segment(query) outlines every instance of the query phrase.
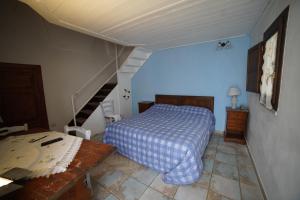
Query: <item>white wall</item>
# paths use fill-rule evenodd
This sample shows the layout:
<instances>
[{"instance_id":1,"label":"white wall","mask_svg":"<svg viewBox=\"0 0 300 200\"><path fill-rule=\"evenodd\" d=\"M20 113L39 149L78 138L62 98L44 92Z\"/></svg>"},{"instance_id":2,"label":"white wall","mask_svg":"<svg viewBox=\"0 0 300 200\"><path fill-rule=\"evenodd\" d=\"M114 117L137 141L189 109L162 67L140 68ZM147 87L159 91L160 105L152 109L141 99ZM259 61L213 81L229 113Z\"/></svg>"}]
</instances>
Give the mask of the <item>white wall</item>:
<instances>
[{"instance_id":1,"label":"white wall","mask_svg":"<svg viewBox=\"0 0 300 200\"><path fill-rule=\"evenodd\" d=\"M300 28L300 0L294 0L290 1L286 0L274 0L264 13L260 20L253 29L251 34L252 44L253 45L262 40L264 32L269 26L286 7L290 2L290 7L285 46L283 62L283 68L280 93L278 116L275 116L274 113L269 111L259 104L259 96L252 93L248 93L250 112L250 116L247 140L249 147L268 199L289 200L300 200L300 177L299 173L300 165L300 122L299 118L300 110L299 102L300 98Z\"/></svg>"},{"instance_id":2,"label":"white wall","mask_svg":"<svg viewBox=\"0 0 300 200\"><path fill-rule=\"evenodd\" d=\"M118 76L119 92L120 111L120 114L124 117L130 117L132 114L132 93L131 80L134 75L134 73L126 73L118 72ZM127 95L124 91L124 89L126 89L130 91L128 99L123 98L123 95Z\"/></svg>"},{"instance_id":3,"label":"white wall","mask_svg":"<svg viewBox=\"0 0 300 200\"><path fill-rule=\"evenodd\" d=\"M62 130L64 125L72 119L72 113L70 96L77 90L107 63L111 60L115 58L115 44L53 25L49 23L42 18L28 6L15 0L1 0L0 5L0 11L1 15L0 20L0 62L6 62L41 65L45 95L46 104L50 128L56 130Z\"/></svg>"}]
</instances>

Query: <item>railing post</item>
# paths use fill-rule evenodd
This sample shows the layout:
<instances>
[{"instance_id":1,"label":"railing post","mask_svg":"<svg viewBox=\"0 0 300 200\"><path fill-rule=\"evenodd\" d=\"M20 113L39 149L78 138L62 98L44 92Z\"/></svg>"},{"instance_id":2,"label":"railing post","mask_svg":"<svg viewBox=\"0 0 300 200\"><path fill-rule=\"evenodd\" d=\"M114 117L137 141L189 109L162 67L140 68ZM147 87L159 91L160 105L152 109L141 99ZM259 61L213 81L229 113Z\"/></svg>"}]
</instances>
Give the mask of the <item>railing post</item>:
<instances>
[{"instance_id":1,"label":"railing post","mask_svg":"<svg viewBox=\"0 0 300 200\"><path fill-rule=\"evenodd\" d=\"M72 108L73 114L74 126L77 126L76 117L76 110L74 102L74 95L71 96Z\"/></svg>"},{"instance_id":2,"label":"railing post","mask_svg":"<svg viewBox=\"0 0 300 200\"><path fill-rule=\"evenodd\" d=\"M115 45L115 49L116 53L115 51L116 57L115 56L116 61L116 70L117 72L119 68L118 63L118 48L116 43Z\"/></svg>"},{"instance_id":3,"label":"railing post","mask_svg":"<svg viewBox=\"0 0 300 200\"><path fill-rule=\"evenodd\" d=\"M120 94L118 82L119 82L119 75L118 73L119 69L118 54L118 50L117 45L115 46L116 52L115 51L116 57L116 65L117 81L117 99L118 113L120 113L121 109L120 98ZM123 48L122 51L124 48L123 46ZM121 54L121 51L120 52Z\"/></svg>"}]
</instances>

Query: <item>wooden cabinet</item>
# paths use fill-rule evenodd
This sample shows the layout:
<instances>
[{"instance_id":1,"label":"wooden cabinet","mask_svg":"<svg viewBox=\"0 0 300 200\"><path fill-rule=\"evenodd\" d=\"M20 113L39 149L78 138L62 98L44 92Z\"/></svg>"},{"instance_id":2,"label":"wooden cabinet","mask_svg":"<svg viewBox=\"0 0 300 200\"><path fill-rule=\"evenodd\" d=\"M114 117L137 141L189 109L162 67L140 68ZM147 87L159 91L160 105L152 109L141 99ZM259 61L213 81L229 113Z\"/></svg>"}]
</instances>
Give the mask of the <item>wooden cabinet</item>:
<instances>
[{"instance_id":1,"label":"wooden cabinet","mask_svg":"<svg viewBox=\"0 0 300 200\"><path fill-rule=\"evenodd\" d=\"M248 50L247 70L247 85L246 87L247 91L252 92L259 93L260 91L260 86L262 71L263 60L264 46L264 42L261 42L259 43Z\"/></svg>"},{"instance_id":2,"label":"wooden cabinet","mask_svg":"<svg viewBox=\"0 0 300 200\"><path fill-rule=\"evenodd\" d=\"M145 111L153 105L154 105L154 102L152 101L143 101L138 103L139 109L139 113L141 113Z\"/></svg>"},{"instance_id":3,"label":"wooden cabinet","mask_svg":"<svg viewBox=\"0 0 300 200\"><path fill-rule=\"evenodd\" d=\"M29 128L40 128L49 129L46 107L44 93L42 77L41 66L35 65L20 64L8 63L4 63L0 62L0 114L4 122L1 126L11 126L22 125L27 122Z\"/></svg>"},{"instance_id":4,"label":"wooden cabinet","mask_svg":"<svg viewBox=\"0 0 300 200\"><path fill-rule=\"evenodd\" d=\"M241 144L245 144L245 136L247 128L248 115L249 111L245 109L233 109L229 107L227 107L226 110L227 114L226 123L226 127L224 140L227 141L232 142L236 142Z\"/></svg>"}]
</instances>

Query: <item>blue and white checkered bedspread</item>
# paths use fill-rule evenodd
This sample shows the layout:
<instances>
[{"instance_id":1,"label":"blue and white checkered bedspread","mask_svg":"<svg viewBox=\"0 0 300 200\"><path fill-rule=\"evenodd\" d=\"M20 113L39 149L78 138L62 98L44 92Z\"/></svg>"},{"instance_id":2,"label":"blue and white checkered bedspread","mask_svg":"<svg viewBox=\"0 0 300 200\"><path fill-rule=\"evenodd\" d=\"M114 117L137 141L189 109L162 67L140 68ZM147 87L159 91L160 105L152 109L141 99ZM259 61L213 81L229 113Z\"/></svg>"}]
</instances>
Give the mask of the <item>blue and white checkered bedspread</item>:
<instances>
[{"instance_id":1,"label":"blue and white checkered bedspread","mask_svg":"<svg viewBox=\"0 0 300 200\"><path fill-rule=\"evenodd\" d=\"M116 146L119 152L125 156L139 163L164 173L163 181L172 184L189 184L197 181L201 174L203 169L203 163L201 159L210 137L210 133L214 131L215 119L213 113L207 109L198 107L186 106L178 106L163 104L156 104L142 114L110 124L106 129L104 138L104 142Z\"/></svg>"}]
</instances>

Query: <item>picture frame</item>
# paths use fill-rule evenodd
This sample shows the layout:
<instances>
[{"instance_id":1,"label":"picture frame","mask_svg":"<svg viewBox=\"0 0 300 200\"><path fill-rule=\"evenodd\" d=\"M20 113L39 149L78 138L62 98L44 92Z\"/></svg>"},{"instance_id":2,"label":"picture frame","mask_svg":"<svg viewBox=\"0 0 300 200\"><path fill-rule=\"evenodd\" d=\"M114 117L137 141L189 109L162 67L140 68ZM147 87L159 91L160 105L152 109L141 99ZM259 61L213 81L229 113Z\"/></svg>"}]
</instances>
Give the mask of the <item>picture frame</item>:
<instances>
[{"instance_id":1,"label":"picture frame","mask_svg":"<svg viewBox=\"0 0 300 200\"><path fill-rule=\"evenodd\" d=\"M267 108L271 110L277 111L278 109L280 90L281 78L283 58L285 39L286 30L288 17L289 7L286 7L283 11L269 27L264 33L264 53L267 54L266 47L270 48L272 46L271 42L273 42L274 52L274 60L272 60L274 73L269 76L272 80L272 86L271 91L267 94L272 96L269 97L270 103L262 101L268 101L268 97L266 98L262 87L263 85L264 77L266 77L265 72L266 70L262 72L261 81L260 102ZM263 60L264 65L267 60ZM264 59L265 59L266 55L264 55ZM274 44L275 37L276 40Z\"/></svg>"}]
</instances>

